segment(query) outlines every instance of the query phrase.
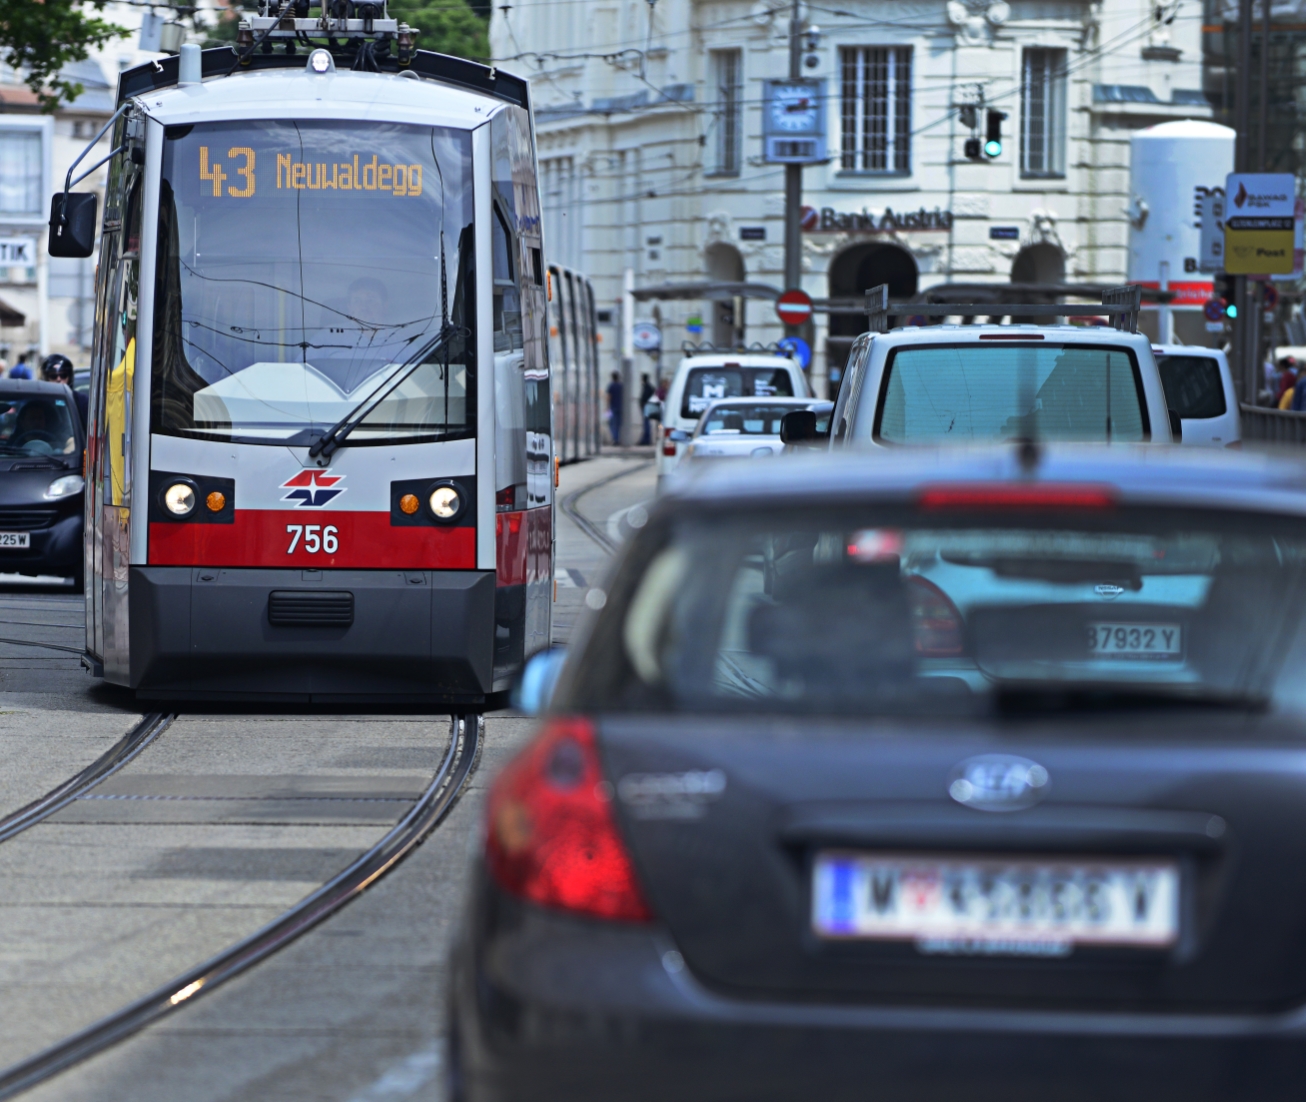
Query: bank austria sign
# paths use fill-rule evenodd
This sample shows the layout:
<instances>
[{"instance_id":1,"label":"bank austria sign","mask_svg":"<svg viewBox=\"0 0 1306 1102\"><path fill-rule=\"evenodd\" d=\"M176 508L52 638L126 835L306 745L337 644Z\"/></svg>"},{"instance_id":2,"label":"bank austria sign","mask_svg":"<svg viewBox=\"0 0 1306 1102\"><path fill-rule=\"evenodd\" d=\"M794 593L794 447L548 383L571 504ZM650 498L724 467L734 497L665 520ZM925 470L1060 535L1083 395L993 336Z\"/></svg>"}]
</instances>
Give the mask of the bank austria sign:
<instances>
[{"instance_id":1,"label":"bank austria sign","mask_svg":"<svg viewBox=\"0 0 1306 1102\"><path fill-rule=\"evenodd\" d=\"M864 208L859 212L841 212L829 207L805 208L803 212L803 227L806 232L823 233L880 233L926 231L946 231L952 228L953 213L936 207L932 210L922 207L915 211L897 212L888 207L879 215Z\"/></svg>"}]
</instances>

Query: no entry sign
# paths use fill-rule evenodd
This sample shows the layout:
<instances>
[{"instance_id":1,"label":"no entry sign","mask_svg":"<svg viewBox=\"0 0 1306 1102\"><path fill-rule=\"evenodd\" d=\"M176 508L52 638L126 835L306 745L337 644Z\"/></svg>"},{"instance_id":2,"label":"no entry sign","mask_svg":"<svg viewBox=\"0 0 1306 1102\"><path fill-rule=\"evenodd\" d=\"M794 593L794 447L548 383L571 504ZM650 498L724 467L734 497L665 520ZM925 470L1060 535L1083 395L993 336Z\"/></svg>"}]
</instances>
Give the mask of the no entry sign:
<instances>
[{"instance_id":1,"label":"no entry sign","mask_svg":"<svg viewBox=\"0 0 1306 1102\"><path fill-rule=\"evenodd\" d=\"M776 303L776 311L781 321L788 326L800 326L810 320L812 312L812 300L802 289L789 289L782 293Z\"/></svg>"}]
</instances>

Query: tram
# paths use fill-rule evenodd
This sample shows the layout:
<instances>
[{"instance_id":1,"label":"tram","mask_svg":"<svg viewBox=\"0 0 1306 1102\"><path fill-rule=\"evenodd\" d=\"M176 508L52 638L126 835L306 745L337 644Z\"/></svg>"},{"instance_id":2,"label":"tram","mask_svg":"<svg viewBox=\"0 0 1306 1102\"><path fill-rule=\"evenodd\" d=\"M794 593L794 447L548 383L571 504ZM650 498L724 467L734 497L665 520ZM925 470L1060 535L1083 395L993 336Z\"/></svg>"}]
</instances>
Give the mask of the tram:
<instances>
[{"instance_id":1,"label":"tram","mask_svg":"<svg viewBox=\"0 0 1306 1102\"><path fill-rule=\"evenodd\" d=\"M599 338L592 284L583 274L562 267L550 266L548 272L549 304L549 349L552 368L556 454L563 464L598 455L601 443L601 411L603 390L599 362Z\"/></svg>"},{"instance_id":2,"label":"tram","mask_svg":"<svg viewBox=\"0 0 1306 1102\"><path fill-rule=\"evenodd\" d=\"M266 3L242 24L236 49L183 48L181 56L127 70L121 79L100 236L86 477L86 666L146 699L422 700L474 707L506 688L525 658L551 641L555 478L544 259L532 122L526 82L499 70L414 49L411 29L387 16L383 2L323 4L320 17L297 4ZM95 194L69 192L70 179L51 204L51 254L90 256L96 230Z\"/></svg>"}]
</instances>

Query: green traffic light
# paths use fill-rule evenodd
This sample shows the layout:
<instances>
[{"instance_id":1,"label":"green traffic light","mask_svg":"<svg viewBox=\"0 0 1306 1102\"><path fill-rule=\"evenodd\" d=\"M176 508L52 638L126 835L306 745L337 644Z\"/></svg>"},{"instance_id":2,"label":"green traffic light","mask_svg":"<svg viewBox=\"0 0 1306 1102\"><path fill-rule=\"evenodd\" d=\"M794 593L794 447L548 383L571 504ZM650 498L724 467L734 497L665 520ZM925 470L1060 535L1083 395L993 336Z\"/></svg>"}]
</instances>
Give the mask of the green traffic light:
<instances>
[{"instance_id":1,"label":"green traffic light","mask_svg":"<svg viewBox=\"0 0 1306 1102\"><path fill-rule=\"evenodd\" d=\"M1002 149L1002 142L995 140L988 140L984 146L985 155L991 158L995 158L1001 155Z\"/></svg>"},{"instance_id":2,"label":"green traffic light","mask_svg":"<svg viewBox=\"0 0 1306 1102\"><path fill-rule=\"evenodd\" d=\"M1238 313L1236 305L1231 303L1225 308L1225 315L1231 319L1236 318Z\"/></svg>"}]
</instances>

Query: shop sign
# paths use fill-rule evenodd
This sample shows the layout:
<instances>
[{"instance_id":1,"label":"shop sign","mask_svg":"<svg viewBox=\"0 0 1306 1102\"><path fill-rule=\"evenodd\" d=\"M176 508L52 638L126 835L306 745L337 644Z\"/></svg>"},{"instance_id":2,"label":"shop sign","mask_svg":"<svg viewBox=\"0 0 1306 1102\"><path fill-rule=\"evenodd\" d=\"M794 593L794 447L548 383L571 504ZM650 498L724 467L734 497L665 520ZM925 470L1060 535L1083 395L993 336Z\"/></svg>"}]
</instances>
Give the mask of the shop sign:
<instances>
[{"instance_id":1,"label":"shop sign","mask_svg":"<svg viewBox=\"0 0 1306 1102\"><path fill-rule=\"evenodd\" d=\"M822 207L815 225L809 232L828 233L880 233L926 231L948 231L952 226L952 212L936 208L929 210L923 207L916 211L898 213L888 207L879 215L864 209L860 212L841 212L829 207Z\"/></svg>"},{"instance_id":2,"label":"shop sign","mask_svg":"<svg viewBox=\"0 0 1306 1102\"><path fill-rule=\"evenodd\" d=\"M1229 174L1226 182L1224 271L1229 274L1262 275L1291 273L1294 266L1295 177L1291 174Z\"/></svg>"}]
</instances>

